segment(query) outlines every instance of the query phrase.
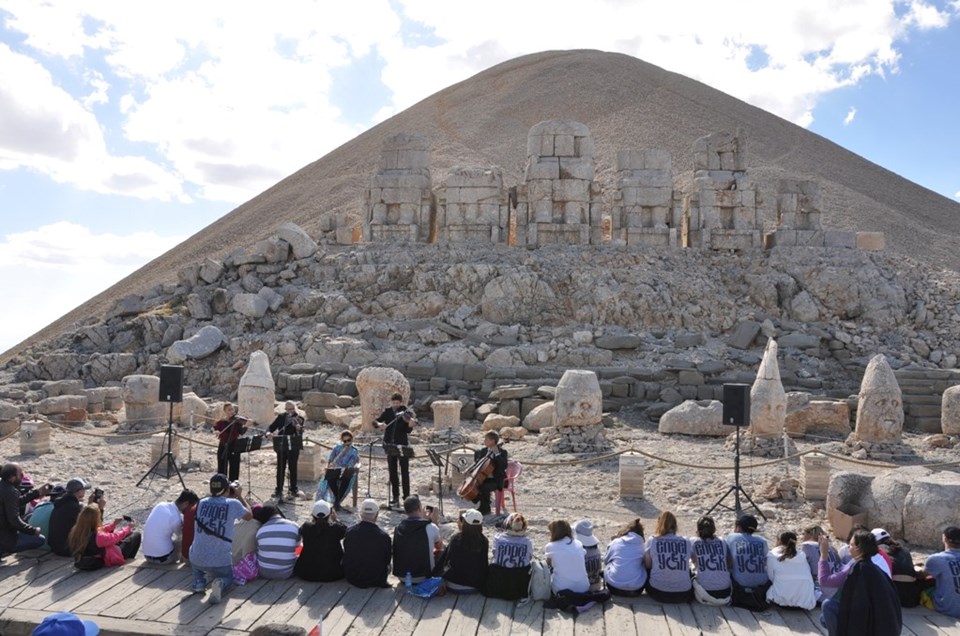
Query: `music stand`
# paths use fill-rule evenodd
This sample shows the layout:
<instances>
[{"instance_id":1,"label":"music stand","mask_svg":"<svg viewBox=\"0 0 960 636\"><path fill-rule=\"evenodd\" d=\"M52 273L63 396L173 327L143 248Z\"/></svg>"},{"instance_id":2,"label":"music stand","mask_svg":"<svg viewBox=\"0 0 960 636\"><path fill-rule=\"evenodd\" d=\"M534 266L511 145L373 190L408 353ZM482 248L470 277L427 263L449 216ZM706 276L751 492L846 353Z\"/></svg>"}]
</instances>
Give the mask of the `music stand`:
<instances>
[{"instance_id":1,"label":"music stand","mask_svg":"<svg viewBox=\"0 0 960 636\"><path fill-rule=\"evenodd\" d=\"M252 501L255 500L262 502L262 498L258 497L255 493L252 487L251 466L251 455L253 451L262 449L264 436L258 433L248 437L241 437L237 439L235 443L242 442L242 446L237 451L242 455L247 454L247 459L244 463L246 464L247 480L245 498Z\"/></svg>"},{"instance_id":2,"label":"music stand","mask_svg":"<svg viewBox=\"0 0 960 636\"><path fill-rule=\"evenodd\" d=\"M377 442L377 440L372 440L368 445L368 478L366 494L366 498L372 498L371 488L372 466L372 450L374 446Z\"/></svg>"},{"instance_id":3,"label":"music stand","mask_svg":"<svg viewBox=\"0 0 960 636\"><path fill-rule=\"evenodd\" d=\"M164 441L166 450L151 467L140 479L135 486L139 487L146 478L153 475L162 462L167 462L166 478L169 478L171 467L177 475L179 479L183 490L187 489L183 478L172 453L173 417L173 410L174 400L169 400L169 410L168 427Z\"/></svg>"},{"instance_id":4,"label":"music stand","mask_svg":"<svg viewBox=\"0 0 960 636\"><path fill-rule=\"evenodd\" d=\"M445 464L444 458L435 451L431 449L426 449L426 452L431 461L438 468L438 490L439 512L441 517L444 517L443 506L443 475Z\"/></svg>"}]
</instances>

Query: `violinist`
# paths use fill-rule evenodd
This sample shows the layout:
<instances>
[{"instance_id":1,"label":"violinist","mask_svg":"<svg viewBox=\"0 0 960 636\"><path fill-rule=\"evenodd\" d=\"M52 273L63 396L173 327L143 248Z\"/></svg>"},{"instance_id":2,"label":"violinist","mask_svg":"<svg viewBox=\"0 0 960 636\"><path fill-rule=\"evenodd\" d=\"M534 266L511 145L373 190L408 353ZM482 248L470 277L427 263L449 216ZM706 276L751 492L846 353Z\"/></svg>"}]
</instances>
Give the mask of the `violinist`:
<instances>
[{"instance_id":1,"label":"violinist","mask_svg":"<svg viewBox=\"0 0 960 636\"><path fill-rule=\"evenodd\" d=\"M506 474L508 459L508 453L499 445L500 437L496 431L488 431L484 437L484 447L474 452L475 463L488 456L493 466L493 472L478 486L479 494L473 501L478 507L479 512L485 516L491 514L491 493L503 489L506 485Z\"/></svg>"},{"instance_id":2,"label":"violinist","mask_svg":"<svg viewBox=\"0 0 960 636\"><path fill-rule=\"evenodd\" d=\"M383 442L387 445L408 446L409 442L408 436L416 422L413 412L405 406L403 396L399 393L394 393L391 397L391 406L384 410L374 423L374 427L385 426ZM402 489L404 501L410 496L409 457L388 455L387 459L391 493L390 507L399 507L401 501L400 496L400 483L402 479Z\"/></svg>"},{"instance_id":3,"label":"violinist","mask_svg":"<svg viewBox=\"0 0 960 636\"><path fill-rule=\"evenodd\" d=\"M286 401L283 414L278 415L268 428L268 432L272 438L275 452L277 457L276 474L276 489L273 497L278 500L282 500L285 475L288 466L290 475L289 492L291 497L295 498L299 495L297 466L300 452L303 447L303 439L304 419L297 411L295 403L291 401Z\"/></svg>"},{"instance_id":4,"label":"violinist","mask_svg":"<svg viewBox=\"0 0 960 636\"><path fill-rule=\"evenodd\" d=\"M239 479L240 465L240 454L236 447L236 442L243 432L242 429L251 423L245 418L238 416L236 407L229 402L223 405L223 418L213 423L213 429L217 432L219 440L217 455L217 474L228 474L228 480L233 481Z\"/></svg>"}]
</instances>

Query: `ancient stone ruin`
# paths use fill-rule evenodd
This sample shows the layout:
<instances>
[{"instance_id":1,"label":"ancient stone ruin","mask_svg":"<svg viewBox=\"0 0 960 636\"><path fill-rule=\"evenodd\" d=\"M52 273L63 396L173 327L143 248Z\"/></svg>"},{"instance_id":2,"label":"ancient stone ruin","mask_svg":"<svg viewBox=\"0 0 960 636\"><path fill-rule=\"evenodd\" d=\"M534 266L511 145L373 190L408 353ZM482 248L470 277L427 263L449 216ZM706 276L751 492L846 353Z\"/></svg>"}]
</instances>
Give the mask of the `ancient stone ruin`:
<instances>
[{"instance_id":1,"label":"ancient stone ruin","mask_svg":"<svg viewBox=\"0 0 960 636\"><path fill-rule=\"evenodd\" d=\"M677 203L673 186L672 162L669 152L658 149L621 150L617 156L617 178L611 222L612 236L630 245L669 247L679 247L682 220L678 214L683 210Z\"/></svg>"},{"instance_id":2,"label":"ancient stone ruin","mask_svg":"<svg viewBox=\"0 0 960 636\"><path fill-rule=\"evenodd\" d=\"M859 392L855 428L846 441L847 448L854 456L859 458L892 459L893 455L909 453L909 448L901 444L904 415L902 393L893 371L884 355L876 355L870 361L865 371Z\"/></svg>"},{"instance_id":3,"label":"ancient stone ruin","mask_svg":"<svg viewBox=\"0 0 960 636\"><path fill-rule=\"evenodd\" d=\"M434 223L435 208L430 169L430 142L424 136L408 133L401 133L390 137L384 142L380 170L371 179L370 186L364 193L365 222L363 226L363 237L366 242L374 242L401 240L426 242L433 238L432 230Z\"/></svg>"}]
</instances>

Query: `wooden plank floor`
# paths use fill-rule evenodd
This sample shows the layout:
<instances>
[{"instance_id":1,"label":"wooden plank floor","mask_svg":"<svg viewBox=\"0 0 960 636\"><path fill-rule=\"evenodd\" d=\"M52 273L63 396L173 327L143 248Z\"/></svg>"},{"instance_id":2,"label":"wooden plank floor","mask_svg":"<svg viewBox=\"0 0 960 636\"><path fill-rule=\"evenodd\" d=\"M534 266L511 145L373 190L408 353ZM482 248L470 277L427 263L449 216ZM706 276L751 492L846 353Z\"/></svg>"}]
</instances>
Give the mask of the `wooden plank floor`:
<instances>
[{"instance_id":1,"label":"wooden plank floor","mask_svg":"<svg viewBox=\"0 0 960 636\"><path fill-rule=\"evenodd\" d=\"M97 623L105 636L125 634L239 636L266 624L288 624L310 629L323 619L324 636L386 636L415 633L420 636L668 636L825 635L817 612L776 609L757 614L737 608L715 608L696 604L662 605L648 598L617 599L575 618L555 610L544 609L543 603L515 603L479 596L450 594L427 601L404 593L402 586L388 589L357 589L343 583L317 584L296 580L276 581L258 580L230 591L218 605L209 605L203 595L189 593L190 575L187 566L160 567L137 560L122 567L90 572L76 571L69 560L37 552L7 558L0 568L0 634L6 636L27 635L49 612L72 611ZM904 636L960 636L960 622L921 608L904 610Z\"/></svg>"}]
</instances>

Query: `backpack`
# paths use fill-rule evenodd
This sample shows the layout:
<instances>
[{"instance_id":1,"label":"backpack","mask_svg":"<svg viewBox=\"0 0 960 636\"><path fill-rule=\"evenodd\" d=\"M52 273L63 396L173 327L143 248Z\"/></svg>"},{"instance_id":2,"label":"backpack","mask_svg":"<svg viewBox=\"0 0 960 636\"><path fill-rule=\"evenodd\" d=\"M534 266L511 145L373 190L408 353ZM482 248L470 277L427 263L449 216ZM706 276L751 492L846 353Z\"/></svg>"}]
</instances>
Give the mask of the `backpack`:
<instances>
[{"instance_id":1,"label":"backpack","mask_svg":"<svg viewBox=\"0 0 960 636\"><path fill-rule=\"evenodd\" d=\"M552 593L551 582L551 571L548 565L539 560L532 560L530 567L530 581L528 598L534 601L545 601L550 599Z\"/></svg>"}]
</instances>

